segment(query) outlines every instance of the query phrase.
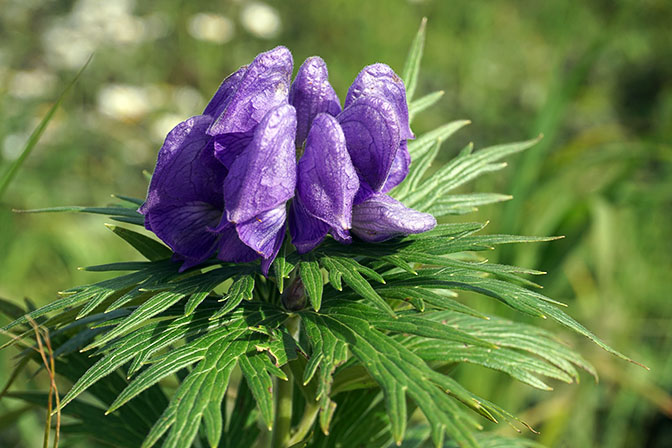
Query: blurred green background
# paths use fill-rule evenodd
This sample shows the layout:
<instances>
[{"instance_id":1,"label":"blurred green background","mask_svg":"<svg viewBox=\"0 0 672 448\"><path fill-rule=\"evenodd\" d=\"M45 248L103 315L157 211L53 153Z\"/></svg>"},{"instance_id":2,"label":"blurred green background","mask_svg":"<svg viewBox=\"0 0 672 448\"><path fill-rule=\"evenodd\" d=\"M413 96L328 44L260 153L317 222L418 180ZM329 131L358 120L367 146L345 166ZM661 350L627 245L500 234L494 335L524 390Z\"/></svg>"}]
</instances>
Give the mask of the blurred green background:
<instances>
[{"instance_id":1,"label":"blurred green background","mask_svg":"<svg viewBox=\"0 0 672 448\"><path fill-rule=\"evenodd\" d=\"M93 50L95 57L0 203L0 297L20 303L26 298L38 305L51 301L59 290L100 279L100 274L80 272L76 267L138 258L104 226L102 217L63 214L19 215L10 210L63 205L103 205L113 192L143 198L147 184L141 170L151 170L164 135L175 123L200 112L223 78L260 52L282 43L293 51L296 67L307 57L318 53L327 61L335 90L343 97L356 73L366 64L384 61L400 72L411 41L423 16L430 18L418 95L444 89L446 94L438 105L420 115L413 125L417 134L454 119L469 118L474 123L444 145L443 156L446 161L470 140L478 147L545 134L543 142L510 162L510 167L473 185L469 189L514 194L512 202L486 207L465 219L490 220L489 232L567 236L553 243L511 247L493 252L491 260L524 265L550 272L542 280L546 294L569 304L569 313L618 349L650 367L650 372L609 356L585 341L554 328L596 365L601 377L599 385L586 375L580 385L557 384L554 392L540 392L513 383L503 375L479 369L456 371L461 381L476 392L518 414L541 433L524 435L552 447L672 447L672 154L672 4L669 0L513 1L484 2L424 0L254 2L248 1L2 0L0 11L0 173L15 160L32 129ZM44 412L4 398L0 403L0 447L40 447ZM7 381L16 351L0 351L0 384ZM17 388L47 390L46 377L23 377ZM488 301L470 297L486 312L511 313ZM514 431L502 425L495 430L511 435Z\"/></svg>"}]
</instances>

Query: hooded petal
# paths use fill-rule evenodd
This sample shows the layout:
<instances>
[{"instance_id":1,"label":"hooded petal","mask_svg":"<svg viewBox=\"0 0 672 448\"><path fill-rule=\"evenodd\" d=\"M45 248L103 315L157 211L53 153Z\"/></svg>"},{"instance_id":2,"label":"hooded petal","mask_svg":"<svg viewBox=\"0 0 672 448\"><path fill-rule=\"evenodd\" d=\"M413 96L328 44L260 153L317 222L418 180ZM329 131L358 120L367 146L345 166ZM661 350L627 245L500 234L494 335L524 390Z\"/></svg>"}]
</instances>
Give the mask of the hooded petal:
<instances>
[{"instance_id":1,"label":"hooded petal","mask_svg":"<svg viewBox=\"0 0 672 448\"><path fill-rule=\"evenodd\" d=\"M432 215L420 212L406 207L398 201L384 194L378 194L353 208L353 223L352 232L361 239L370 242L381 242L399 236L424 232L430 230L436 226L436 220Z\"/></svg>"},{"instance_id":2,"label":"hooded petal","mask_svg":"<svg viewBox=\"0 0 672 448\"><path fill-rule=\"evenodd\" d=\"M366 67L360 72L348 91L345 102L346 108L360 97L372 95L382 96L392 103L398 116L400 129L400 134L402 139L412 139L415 137L409 126L409 120L408 107L406 97L405 85L399 76L386 64L378 63Z\"/></svg>"},{"instance_id":3,"label":"hooded petal","mask_svg":"<svg viewBox=\"0 0 672 448\"><path fill-rule=\"evenodd\" d=\"M348 106L337 117L345 137L348 151L352 161L361 179L368 183L372 190L377 192L381 190L387 179L400 144L399 124L393 104L379 96L370 95L362 97Z\"/></svg>"},{"instance_id":4,"label":"hooded petal","mask_svg":"<svg viewBox=\"0 0 672 448\"><path fill-rule=\"evenodd\" d=\"M235 132L247 132L252 130L264 117L271 110L282 104L287 102L293 65L292 56L287 48L280 46L267 52L259 54L249 66L241 78L237 88L228 100L225 106L208 131L209 135L216 135Z\"/></svg>"},{"instance_id":5,"label":"hooded petal","mask_svg":"<svg viewBox=\"0 0 672 448\"><path fill-rule=\"evenodd\" d=\"M329 226L324 222L315 218L308 214L298 198L295 198L292 202L290 209L289 227L293 245L294 245L299 253L307 253L316 247L323 241L329 230Z\"/></svg>"},{"instance_id":6,"label":"hooded petal","mask_svg":"<svg viewBox=\"0 0 672 448\"><path fill-rule=\"evenodd\" d=\"M406 140L402 140L394 160L387 180L382 189L382 193L387 193L402 182L408 174L411 161L410 155L407 148L407 144Z\"/></svg>"},{"instance_id":7,"label":"hooded petal","mask_svg":"<svg viewBox=\"0 0 672 448\"><path fill-rule=\"evenodd\" d=\"M224 80L206 107L203 113L205 115L209 115L215 119L225 110L238 87L247 70L247 66L243 66Z\"/></svg>"},{"instance_id":8,"label":"hooded petal","mask_svg":"<svg viewBox=\"0 0 672 448\"><path fill-rule=\"evenodd\" d=\"M296 168L294 140L296 129L296 115L293 107L287 104L270 111L256 129L252 140L243 153L235 159L224 182L224 194L228 221L235 223L242 223L278 206L293 197L296 184Z\"/></svg>"},{"instance_id":9,"label":"hooded petal","mask_svg":"<svg viewBox=\"0 0 672 448\"><path fill-rule=\"evenodd\" d=\"M327 113L333 116L338 115L341 111L340 101L328 80L328 73L326 63L319 57L315 56L306 59L299 69L295 79L291 86L289 94L289 101L297 110L297 133L296 140L297 146L301 146L308 135L313 119L320 113Z\"/></svg>"},{"instance_id":10,"label":"hooded petal","mask_svg":"<svg viewBox=\"0 0 672 448\"><path fill-rule=\"evenodd\" d=\"M227 170L214 158L211 138L205 132L212 120L210 116L201 116L193 117L178 125L169 133L159 153L156 167L149 188L146 201L139 211L145 215L146 227L151 230L175 252L184 257L202 261L212 255L218 237L207 230L219 222L224 208L223 203L222 185Z\"/></svg>"},{"instance_id":11,"label":"hooded petal","mask_svg":"<svg viewBox=\"0 0 672 448\"><path fill-rule=\"evenodd\" d=\"M297 193L307 213L329 225L335 233L343 238L347 238L347 232L351 225L351 213L354 197L359 188L359 180L346 147L345 137L337 120L328 114L322 113L315 118L306 142L304 153L298 164L297 181Z\"/></svg>"}]
</instances>

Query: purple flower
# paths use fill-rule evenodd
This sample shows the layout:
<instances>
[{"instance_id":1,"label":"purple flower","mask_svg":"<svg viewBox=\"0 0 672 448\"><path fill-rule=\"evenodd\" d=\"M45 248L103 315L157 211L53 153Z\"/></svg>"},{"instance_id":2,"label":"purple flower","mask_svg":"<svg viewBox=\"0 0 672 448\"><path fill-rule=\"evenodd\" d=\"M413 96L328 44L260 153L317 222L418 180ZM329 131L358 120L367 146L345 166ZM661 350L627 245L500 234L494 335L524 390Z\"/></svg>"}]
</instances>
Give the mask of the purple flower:
<instances>
[{"instance_id":1,"label":"purple flower","mask_svg":"<svg viewBox=\"0 0 672 448\"><path fill-rule=\"evenodd\" d=\"M365 241L376 242L402 235L427 231L436 225L433 216L407 208L386 194L407 176L410 163L406 140L415 138L408 124L408 112L403 82L387 65L375 64L363 69L348 91L344 109L329 82L326 64L318 57L307 58L291 84L292 54L282 46L256 56L249 66L243 67L225 79L201 115L186 120L169 133L160 152L145 204L139 209L145 216L145 225L170 247L183 262L182 269L187 269L215 255L223 261L246 262L261 258L263 273L267 273L285 237L287 220L292 242L301 254L313 250L328 234L341 243L352 242L351 232Z\"/></svg>"}]
</instances>

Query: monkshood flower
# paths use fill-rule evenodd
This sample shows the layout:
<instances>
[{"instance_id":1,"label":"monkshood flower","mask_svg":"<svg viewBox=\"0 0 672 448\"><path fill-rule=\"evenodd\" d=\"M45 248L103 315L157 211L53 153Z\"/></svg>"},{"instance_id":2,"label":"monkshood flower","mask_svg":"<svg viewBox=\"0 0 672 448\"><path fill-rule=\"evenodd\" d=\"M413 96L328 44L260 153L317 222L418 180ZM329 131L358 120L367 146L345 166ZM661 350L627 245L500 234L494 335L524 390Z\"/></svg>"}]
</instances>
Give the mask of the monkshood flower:
<instances>
[{"instance_id":1,"label":"monkshood flower","mask_svg":"<svg viewBox=\"0 0 672 448\"><path fill-rule=\"evenodd\" d=\"M414 138L409 123L404 82L385 64L375 64L364 68L348 90L343 109L337 95L329 83L326 63L319 57L310 57L302 64L292 84L293 59L290 52L283 46L256 56L250 65L241 68L224 80L202 114L180 123L168 135L160 151L146 200L140 211L145 217L145 225L174 251L184 270L215 255L223 261L246 262L261 258L263 273L267 273L283 242L288 221L292 243L301 254L318 246L328 234L344 245L352 241L351 233L364 241L379 242L398 236L427 231L437 225L433 216L410 209L386 194L407 176L410 163L406 140Z\"/></svg>"}]
</instances>

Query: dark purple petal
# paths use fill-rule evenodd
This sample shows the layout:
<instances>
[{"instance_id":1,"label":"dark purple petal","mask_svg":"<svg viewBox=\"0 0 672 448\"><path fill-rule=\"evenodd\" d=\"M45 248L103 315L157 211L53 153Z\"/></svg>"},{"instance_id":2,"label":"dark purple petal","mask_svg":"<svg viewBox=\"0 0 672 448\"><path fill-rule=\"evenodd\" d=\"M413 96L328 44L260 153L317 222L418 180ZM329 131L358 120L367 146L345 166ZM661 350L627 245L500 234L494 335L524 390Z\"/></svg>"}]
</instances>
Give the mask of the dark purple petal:
<instances>
[{"instance_id":1,"label":"dark purple petal","mask_svg":"<svg viewBox=\"0 0 672 448\"><path fill-rule=\"evenodd\" d=\"M264 276L268 277L268 274L271 266L278 254L283 242L285 234L284 232L278 232L275 238L272 255L266 258L262 258L261 263L261 270Z\"/></svg>"},{"instance_id":2,"label":"dark purple petal","mask_svg":"<svg viewBox=\"0 0 672 448\"><path fill-rule=\"evenodd\" d=\"M228 169L239 155L244 151L247 146L252 140L254 134L250 131L245 133L233 133L218 135L214 137L214 147L215 157Z\"/></svg>"},{"instance_id":3,"label":"dark purple petal","mask_svg":"<svg viewBox=\"0 0 672 448\"><path fill-rule=\"evenodd\" d=\"M282 204L293 197L296 184L296 168L294 140L296 129L296 115L293 107L287 104L270 111L256 129L252 140L243 153L234 161L224 182L224 194L228 221L235 223L242 223Z\"/></svg>"},{"instance_id":4,"label":"dark purple petal","mask_svg":"<svg viewBox=\"0 0 672 448\"><path fill-rule=\"evenodd\" d=\"M234 225L225 221L224 224L219 226L216 231L221 237L218 244L218 251L217 258L223 261L239 263L250 262L259 258L258 254L244 243L240 239Z\"/></svg>"},{"instance_id":5,"label":"dark purple petal","mask_svg":"<svg viewBox=\"0 0 672 448\"><path fill-rule=\"evenodd\" d=\"M408 107L406 97L405 85L401 79L387 64L377 63L366 67L360 72L348 91L345 102L346 108L355 102L358 98L370 95L375 95L384 97L394 105L399 120L400 132L401 139L412 139L415 137L409 126L409 122Z\"/></svg>"},{"instance_id":6,"label":"dark purple petal","mask_svg":"<svg viewBox=\"0 0 672 448\"><path fill-rule=\"evenodd\" d=\"M430 230L436 226L436 220L432 215L420 212L406 207L398 201L384 194L378 194L353 208L353 221L352 232L361 239L370 242L380 242L399 236L424 232Z\"/></svg>"},{"instance_id":7,"label":"dark purple petal","mask_svg":"<svg viewBox=\"0 0 672 448\"><path fill-rule=\"evenodd\" d=\"M222 184L226 175L226 170L215 158L213 152L212 138L205 133L212 120L210 116L195 116L176 126L168 135L159 153L156 167L150 185L146 201L139 211L145 215L146 228L150 229L176 253L190 259L201 261L212 255L218 237L207 230L217 224L222 216L223 208Z\"/></svg>"},{"instance_id":8,"label":"dark purple petal","mask_svg":"<svg viewBox=\"0 0 672 448\"><path fill-rule=\"evenodd\" d=\"M238 87L228 101L224 109L208 131L209 135L216 135L235 132L247 132L252 130L264 117L271 110L282 104L287 102L293 65L292 56L287 48L280 46L267 52L259 54L247 68L239 83Z\"/></svg>"},{"instance_id":9,"label":"dark purple petal","mask_svg":"<svg viewBox=\"0 0 672 448\"><path fill-rule=\"evenodd\" d=\"M362 97L344 109L342 113L337 117L344 134L351 159L361 179L368 183L372 190L377 192L381 190L387 179L400 144L399 126L394 106L387 100L378 96L371 95Z\"/></svg>"},{"instance_id":10,"label":"dark purple petal","mask_svg":"<svg viewBox=\"0 0 672 448\"><path fill-rule=\"evenodd\" d=\"M405 179L408 174L411 161L410 155L407 148L407 144L406 140L402 140L392 165L388 178L383 187L381 192L384 193L388 192L401 183Z\"/></svg>"},{"instance_id":11,"label":"dark purple petal","mask_svg":"<svg viewBox=\"0 0 672 448\"><path fill-rule=\"evenodd\" d=\"M333 116L338 115L341 111L340 101L328 80L328 73L326 63L319 57L315 56L306 59L299 69L295 79L291 86L289 94L289 101L297 110L297 133L296 140L297 146L301 146L306 138L311 127L312 122L318 113L327 113Z\"/></svg>"},{"instance_id":12,"label":"dark purple petal","mask_svg":"<svg viewBox=\"0 0 672 448\"><path fill-rule=\"evenodd\" d=\"M274 257L275 245L275 240L279 233L284 234L284 227L286 220L286 208L284 204L281 205L260 214L247 221L236 225L236 230L241 241L264 258Z\"/></svg>"},{"instance_id":13,"label":"dark purple petal","mask_svg":"<svg viewBox=\"0 0 672 448\"><path fill-rule=\"evenodd\" d=\"M210 204L198 201L191 201L180 204L164 204L153 207L146 212L146 220L150 223L152 231L176 253L191 261L190 266L197 264L211 256L214 252L218 237L209 232L208 228L218 223L222 215L222 210L214 207Z\"/></svg>"},{"instance_id":14,"label":"dark purple petal","mask_svg":"<svg viewBox=\"0 0 672 448\"><path fill-rule=\"evenodd\" d=\"M344 239L348 239L348 230L351 226L351 213L354 197L359 188L359 180L346 147L344 134L336 118L322 112L314 120L306 141L305 150L298 164L297 179L297 193L306 212L312 216L323 221L331 227L333 233Z\"/></svg>"},{"instance_id":15,"label":"dark purple petal","mask_svg":"<svg viewBox=\"0 0 672 448\"><path fill-rule=\"evenodd\" d=\"M329 229L328 225L322 221L310 216L297 198L295 198L290 207L289 227L293 245L294 245L299 253L307 253L319 245L324 239Z\"/></svg>"},{"instance_id":16,"label":"dark purple petal","mask_svg":"<svg viewBox=\"0 0 672 448\"><path fill-rule=\"evenodd\" d=\"M217 91L204 110L203 115L209 115L216 119L226 108L233 95L236 91L243 77L247 70L247 66L243 66L235 72L227 77L221 84Z\"/></svg>"}]
</instances>

